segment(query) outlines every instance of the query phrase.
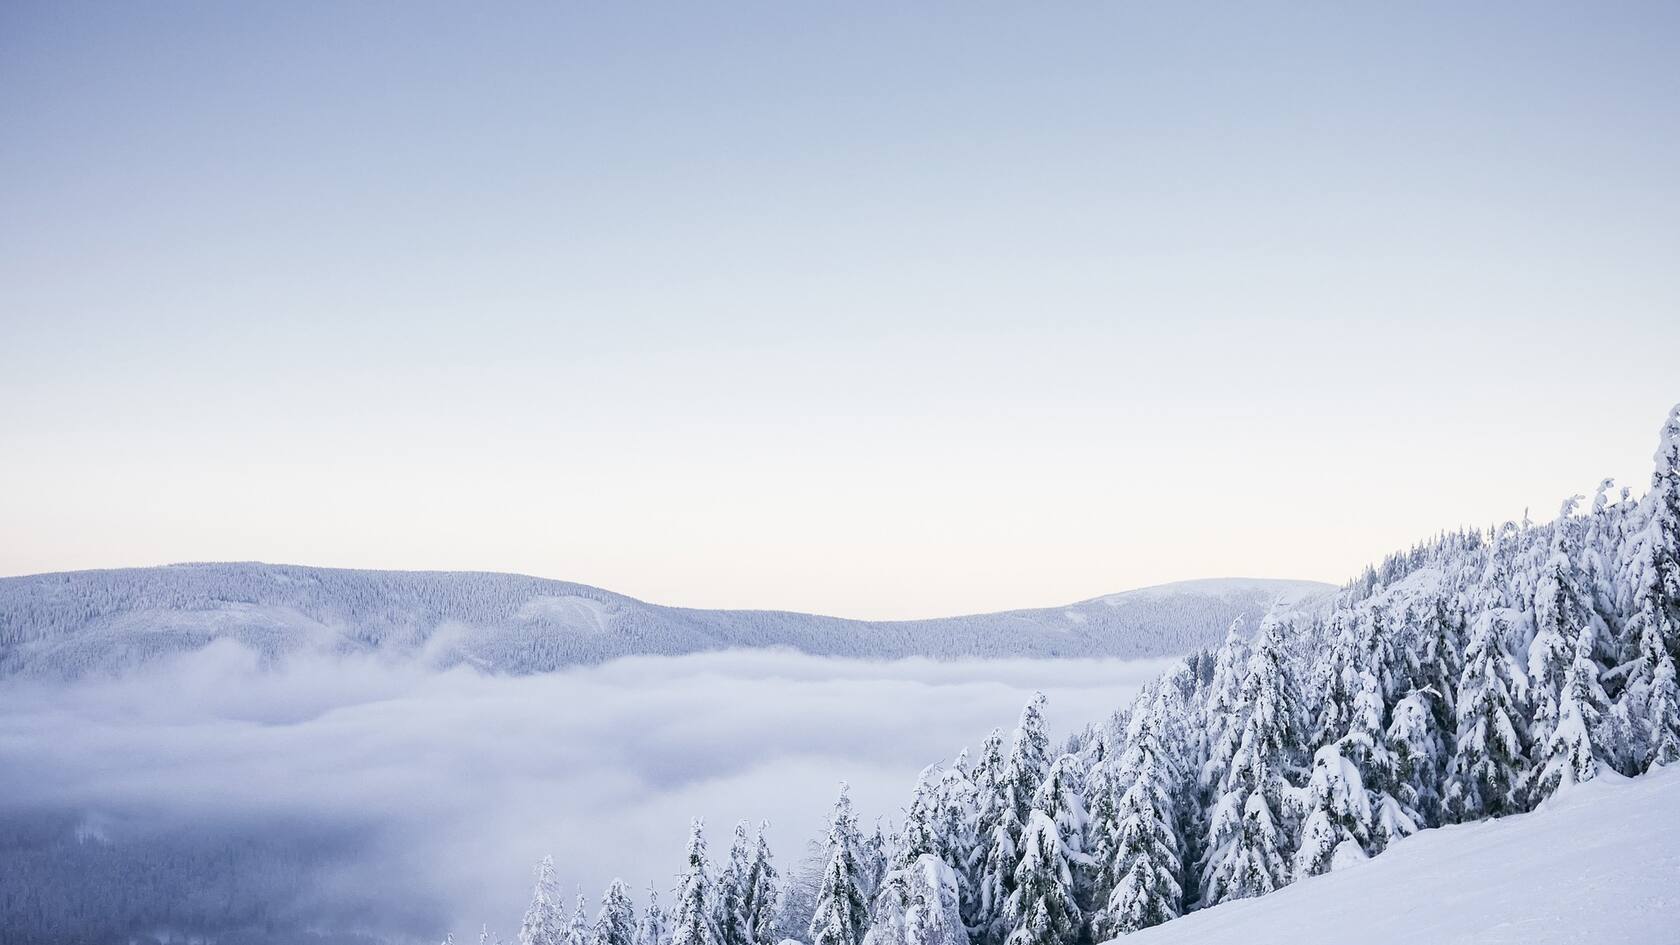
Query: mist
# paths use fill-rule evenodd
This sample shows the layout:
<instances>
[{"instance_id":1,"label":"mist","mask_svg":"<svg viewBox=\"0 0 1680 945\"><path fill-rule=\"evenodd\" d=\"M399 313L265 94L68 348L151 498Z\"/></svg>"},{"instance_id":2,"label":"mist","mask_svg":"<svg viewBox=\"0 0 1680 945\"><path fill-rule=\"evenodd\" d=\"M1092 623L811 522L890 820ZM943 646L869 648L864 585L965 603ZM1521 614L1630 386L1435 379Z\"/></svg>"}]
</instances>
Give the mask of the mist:
<instances>
[{"instance_id":1,"label":"mist","mask_svg":"<svg viewBox=\"0 0 1680 945\"><path fill-rule=\"evenodd\" d=\"M691 818L705 817L714 856L723 852L737 820L768 821L770 841L785 870L819 831L840 779L847 780L864 821L897 817L921 768L974 748L994 725L1009 729L1034 689L1046 692L1056 738L1112 713L1171 661L1027 660L871 662L767 651L631 658L539 676L493 676L463 666L439 672L422 661L308 656L265 667L251 651L225 641L125 676L66 684L12 683L0 692L0 818L119 847L186 847L190 858L231 843L284 861L285 898L276 911L301 927L356 931L395 941L465 937L484 923L510 938L528 896L532 863L553 853L564 888L595 899L614 876L630 882L640 906L651 882L666 898L679 868Z\"/></svg>"}]
</instances>

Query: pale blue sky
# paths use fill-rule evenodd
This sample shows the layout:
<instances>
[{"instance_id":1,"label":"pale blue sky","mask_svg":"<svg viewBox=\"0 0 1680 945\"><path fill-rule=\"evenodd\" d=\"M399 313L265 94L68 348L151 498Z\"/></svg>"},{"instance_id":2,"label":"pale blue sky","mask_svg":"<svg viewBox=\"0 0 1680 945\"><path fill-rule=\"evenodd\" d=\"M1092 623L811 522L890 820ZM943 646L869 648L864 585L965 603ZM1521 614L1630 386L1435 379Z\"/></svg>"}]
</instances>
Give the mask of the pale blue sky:
<instances>
[{"instance_id":1,"label":"pale blue sky","mask_svg":"<svg viewBox=\"0 0 1680 945\"><path fill-rule=\"evenodd\" d=\"M520 571L589 582L662 602L907 616L1047 604L1162 580L1235 574L1341 580L1375 557L1440 528L1536 513L1612 474L1642 486L1659 421L1680 387L1680 5L1597 4L1010 5L624 4L9 4L0 5L0 573L212 559Z\"/></svg>"}]
</instances>

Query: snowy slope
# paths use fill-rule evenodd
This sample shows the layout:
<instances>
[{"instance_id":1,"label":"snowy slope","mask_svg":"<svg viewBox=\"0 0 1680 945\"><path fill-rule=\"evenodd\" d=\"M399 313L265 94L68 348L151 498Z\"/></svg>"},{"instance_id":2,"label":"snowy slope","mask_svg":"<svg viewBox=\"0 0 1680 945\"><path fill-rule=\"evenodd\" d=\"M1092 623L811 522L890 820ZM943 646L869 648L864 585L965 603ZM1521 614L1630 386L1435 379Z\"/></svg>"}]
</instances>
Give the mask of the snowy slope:
<instances>
[{"instance_id":1,"label":"snowy slope","mask_svg":"<svg viewBox=\"0 0 1680 945\"><path fill-rule=\"evenodd\" d=\"M1565 943L1613 943L1663 945L1680 941L1680 769L1668 769L1629 780L1607 776L1554 797L1535 812L1502 819L1429 830L1410 837L1375 858L1296 883L1262 898L1229 902L1117 940L1125 945L1334 945L1356 941L1363 945L1506 945L1561 945Z\"/></svg>"},{"instance_id":2,"label":"snowy slope","mask_svg":"<svg viewBox=\"0 0 1680 945\"><path fill-rule=\"evenodd\" d=\"M917 621L873 622L774 611L711 611L659 606L589 586L509 574L462 572L385 572L242 563L60 573L0 579L0 675L75 676L88 672L118 673L140 662L232 638L273 660L297 651L360 652L372 650L417 656L444 667L465 661L498 672L533 673L630 654L679 654L738 647L788 647L812 654L878 658L921 656L938 658L1090 656L1136 658L1177 655L1217 643L1235 616L1259 617L1277 603L1329 596L1334 588L1320 583L1231 579L1163 586L1052 608Z\"/></svg>"}]
</instances>

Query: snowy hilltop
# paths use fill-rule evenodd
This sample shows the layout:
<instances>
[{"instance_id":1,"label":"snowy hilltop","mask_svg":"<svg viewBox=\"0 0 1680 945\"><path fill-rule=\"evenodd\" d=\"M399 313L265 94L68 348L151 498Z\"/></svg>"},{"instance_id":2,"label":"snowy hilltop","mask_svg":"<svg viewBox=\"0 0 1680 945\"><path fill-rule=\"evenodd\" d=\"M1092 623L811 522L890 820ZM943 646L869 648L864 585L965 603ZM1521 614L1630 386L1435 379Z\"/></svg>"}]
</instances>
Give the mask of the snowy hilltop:
<instances>
[{"instance_id":1,"label":"snowy hilltop","mask_svg":"<svg viewBox=\"0 0 1680 945\"><path fill-rule=\"evenodd\" d=\"M745 919L756 853L741 828L724 868L711 872L697 822L670 945L772 945L785 935L820 945L1087 945L1167 924L1151 941L1488 941L1470 929L1519 922L1524 942L1543 913L1562 923L1546 931L1559 941L1659 941L1645 933L1674 928L1680 867L1670 771L1637 785L1571 796L1583 783L1639 776L1680 762L1680 411L1676 406L1662 427L1650 492L1639 498L1603 483L1587 505L1568 499L1554 521L1448 533L1390 557L1322 605L1268 613L1251 634L1237 621L1219 648L1194 654L1106 721L1053 749L1040 696L1025 707L1012 737L994 729L977 754L924 770L896 827L862 830L843 786L820 851L789 883L773 926ZM547 932L563 924L539 880L521 945L585 942ZM1442 938L1417 926L1368 928L1423 908L1438 926L1453 908L1467 915ZM1430 829L1536 811L1523 825L1463 827L1423 840L1406 839ZM1350 867L1358 871L1237 910L1226 906ZM1338 889L1384 900L1369 911L1350 910ZM1471 900L1451 877L1465 878L1488 896ZM625 938L600 945L667 945L666 940ZM1174 933L1172 919L1214 908ZM1295 917L1293 907L1337 911Z\"/></svg>"},{"instance_id":2,"label":"snowy hilltop","mask_svg":"<svg viewBox=\"0 0 1680 945\"><path fill-rule=\"evenodd\" d=\"M1314 582L1235 579L1184 582L1103 597L1062 607L913 621L861 621L789 612L702 610L657 605L585 585L500 573L374 571L237 563L56 573L0 579L0 674L58 677L120 673L140 663L230 638L274 661L301 650L349 653L376 651L423 659L442 668L464 662L498 673L528 674L628 655L674 655L734 648L784 647L815 655L869 658L1084 657L1138 658L1182 655L1217 641L1231 620L1327 597L1335 588Z\"/></svg>"}]
</instances>

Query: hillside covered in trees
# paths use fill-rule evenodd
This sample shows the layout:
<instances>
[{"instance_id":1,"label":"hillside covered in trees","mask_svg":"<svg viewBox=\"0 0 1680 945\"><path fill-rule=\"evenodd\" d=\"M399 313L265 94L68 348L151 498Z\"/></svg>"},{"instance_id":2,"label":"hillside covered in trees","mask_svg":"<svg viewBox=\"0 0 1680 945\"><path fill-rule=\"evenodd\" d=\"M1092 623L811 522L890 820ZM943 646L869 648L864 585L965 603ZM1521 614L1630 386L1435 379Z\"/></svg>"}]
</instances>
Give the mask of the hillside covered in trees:
<instances>
[{"instance_id":1,"label":"hillside covered in trees","mask_svg":"<svg viewBox=\"0 0 1680 945\"><path fill-rule=\"evenodd\" d=\"M676 655L736 648L784 647L815 655L872 658L1108 657L1121 659L1175 656L1212 644L1235 617L1256 619L1281 601L1286 604L1329 594L1333 587L1313 582L1238 579L1191 581L1101 597L1061 607L912 621L863 621L788 612L705 610L656 605L585 585L500 573L368 571L235 562L0 577L0 675L71 678L92 674L119 675L142 664L230 639L273 663L301 651L350 654L375 652L443 667L467 663L489 672L523 675L630 655Z\"/></svg>"},{"instance_id":2,"label":"hillside covered in trees","mask_svg":"<svg viewBox=\"0 0 1680 945\"><path fill-rule=\"evenodd\" d=\"M1680 760L1680 409L1678 405L1663 424L1651 490L1640 498L1605 481L1590 499L1570 498L1552 523L1513 522L1488 531L1453 531L1389 557L1321 606L1268 614L1251 631L1237 620L1220 646L1196 653L1144 690L1131 705L1054 749L1046 732L1042 698L1027 704L1011 737L995 729L977 751L925 769L899 819L864 830L843 787L827 834L782 883L767 848L739 826L727 855L714 867L698 821L669 915L651 892L638 919L622 883L610 888L596 920L581 898L569 915L544 862L518 939L521 945L770 945L787 937L817 945L1090 945L1165 923L1193 911L1272 893L1295 882L1367 860L1421 830L1530 812L1544 801L1601 777L1636 776ZM1572 894L1561 875L1549 895ZM1675 869L1672 849L1653 868Z\"/></svg>"}]
</instances>

